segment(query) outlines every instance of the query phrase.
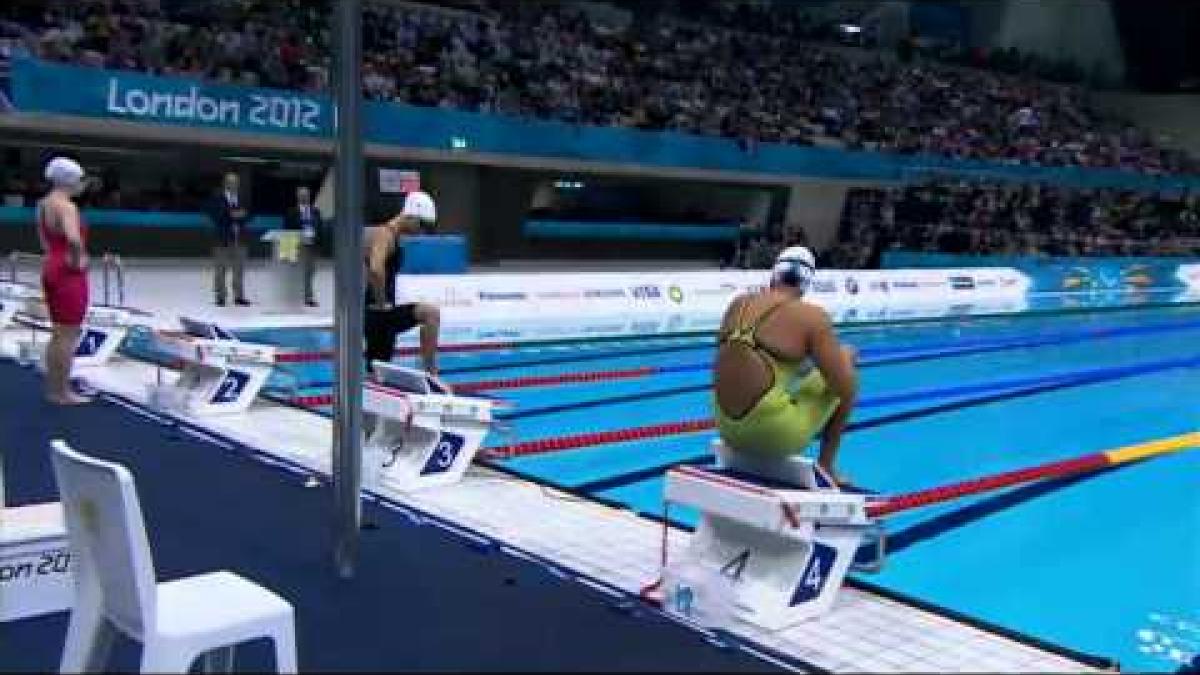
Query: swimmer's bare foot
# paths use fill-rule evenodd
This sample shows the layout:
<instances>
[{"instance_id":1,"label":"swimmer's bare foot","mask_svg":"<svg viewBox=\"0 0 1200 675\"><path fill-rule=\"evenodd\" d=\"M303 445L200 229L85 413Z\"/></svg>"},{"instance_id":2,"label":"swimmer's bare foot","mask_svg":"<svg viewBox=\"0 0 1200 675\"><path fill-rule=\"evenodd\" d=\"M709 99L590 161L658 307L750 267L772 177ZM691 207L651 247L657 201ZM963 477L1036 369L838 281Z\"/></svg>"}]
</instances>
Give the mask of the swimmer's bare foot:
<instances>
[{"instance_id":1,"label":"swimmer's bare foot","mask_svg":"<svg viewBox=\"0 0 1200 675\"><path fill-rule=\"evenodd\" d=\"M64 406L73 406L89 404L93 402L93 398L71 393L64 396L60 395L47 395L46 400L53 405Z\"/></svg>"}]
</instances>

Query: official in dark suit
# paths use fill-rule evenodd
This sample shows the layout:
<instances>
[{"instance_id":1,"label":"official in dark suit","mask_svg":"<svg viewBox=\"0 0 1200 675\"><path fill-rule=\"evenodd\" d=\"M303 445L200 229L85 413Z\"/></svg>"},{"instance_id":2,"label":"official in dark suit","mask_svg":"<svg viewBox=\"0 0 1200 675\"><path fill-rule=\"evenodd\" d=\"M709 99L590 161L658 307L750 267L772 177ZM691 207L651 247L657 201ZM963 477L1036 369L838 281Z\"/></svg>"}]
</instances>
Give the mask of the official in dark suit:
<instances>
[{"instance_id":1,"label":"official in dark suit","mask_svg":"<svg viewBox=\"0 0 1200 675\"><path fill-rule=\"evenodd\" d=\"M240 306L249 305L244 292L244 268L247 255L249 210L239 194L239 180L237 174L229 173L224 177L224 190L215 197L210 207L209 215L214 225L214 283L215 301L218 306L225 306L227 297L225 280L227 270L232 268L232 285L236 304Z\"/></svg>"},{"instance_id":2,"label":"official in dark suit","mask_svg":"<svg viewBox=\"0 0 1200 675\"><path fill-rule=\"evenodd\" d=\"M288 230L301 231L303 236L300 254L303 267L305 302L308 307L317 307L314 289L314 281L317 261L319 256L319 246L324 238L324 226L321 212L312 203L309 187L300 186L296 192L296 206L289 208L284 219L284 228Z\"/></svg>"}]
</instances>

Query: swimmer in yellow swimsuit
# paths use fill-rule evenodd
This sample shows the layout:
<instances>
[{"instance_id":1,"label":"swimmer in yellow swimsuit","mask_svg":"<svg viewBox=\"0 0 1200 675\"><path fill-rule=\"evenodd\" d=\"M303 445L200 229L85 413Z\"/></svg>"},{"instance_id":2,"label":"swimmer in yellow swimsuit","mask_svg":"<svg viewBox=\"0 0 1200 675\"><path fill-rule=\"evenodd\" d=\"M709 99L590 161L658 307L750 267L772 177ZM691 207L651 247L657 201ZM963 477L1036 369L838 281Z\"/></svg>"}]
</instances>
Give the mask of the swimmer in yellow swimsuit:
<instances>
[{"instance_id":1,"label":"swimmer in yellow swimsuit","mask_svg":"<svg viewBox=\"0 0 1200 675\"><path fill-rule=\"evenodd\" d=\"M825 310L801 300L815 273L815 262L808 248L793 246L782 253L772 271L771 286L764 291L735 298L727 310L719 333L714 382L714 406L719 433L727 449L763 458L783 458L802 453L815 436L821 433L822 443L818 463L841 482L833 468L838 448L857 393L854 349L840 345Z\"/></svg>"}]
</instances>

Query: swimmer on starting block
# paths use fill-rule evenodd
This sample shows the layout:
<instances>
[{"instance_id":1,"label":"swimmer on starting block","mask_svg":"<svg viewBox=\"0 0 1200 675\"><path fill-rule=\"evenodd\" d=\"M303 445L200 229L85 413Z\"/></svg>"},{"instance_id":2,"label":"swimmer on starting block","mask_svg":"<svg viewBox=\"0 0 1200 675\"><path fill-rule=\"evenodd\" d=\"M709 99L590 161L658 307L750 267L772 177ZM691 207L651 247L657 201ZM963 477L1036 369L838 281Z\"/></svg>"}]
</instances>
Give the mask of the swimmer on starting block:
<instances>
[{"instance_id":1,"label":"swimmer on starting block","mask_svg":"<svg viewBox=\"0 0 1200 675\"><path fill-rule=\"evenodd\" d=\"M815 258L806 247L791 247L782 252L773 268L770 286L762 292L735 297L726 312L720 328L714 380L714 409L721 439L731 451L761 458L784 458L801 453L818 433L823 434L818 464L842 484L846 480L833 470L838 448L857 393L856 354L852 347L840 345L826 311L801 299L816 273Z\"/></svg>"},{"instance_id":2,"label":"swimmer on starting block","mask_svg":"<svg viewBox=\"0 0 1200 675\"><path fill-rule=\"evenodd\" d=\"M56 157L46 165L44 175L51 188L35 209L37 231L44 253L42 272L43 295L48 313L53 325L51 338L47 344L45 357L46 371L46 397L50 402L61 405L87 404L91 399L73 392L70 382L71 367L82 333L82 326L89 306L88 260L86 245L87 230L75 202L88 186L84 170L76 161L63 157Z\"/></svg>"},{"instance_id":3,"label":"swimmer on starting block","mask_svg":"<svg viewBox=\"0 0 1200 675\"><path fill-rule=\"evenodd\" d=\"M402 262L401 244L403 235L416 233L436 221L436 206L428 193L418 191L408 193L401 213L385 223L366 228L365 247L368 282L364 323L367 365L369 370L374 361L390 362L394 352L396 336L420 325L420 355L423 369L432 375L437 376L438 335L440 327L440 311L438 307L424 303L411 303L394 305L396 294L396 277Z\"/></svg>"}]
</instances>

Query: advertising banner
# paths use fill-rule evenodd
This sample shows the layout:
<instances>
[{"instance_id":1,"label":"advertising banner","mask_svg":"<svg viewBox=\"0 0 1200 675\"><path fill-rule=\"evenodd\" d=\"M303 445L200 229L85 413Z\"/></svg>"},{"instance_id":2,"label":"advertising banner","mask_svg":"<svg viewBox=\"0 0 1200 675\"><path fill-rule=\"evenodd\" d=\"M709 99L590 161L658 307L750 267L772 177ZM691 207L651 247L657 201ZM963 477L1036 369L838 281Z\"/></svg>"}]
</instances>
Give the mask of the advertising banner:
<instances>
[{"instance_id":1,"label":"advertising banner","mask_svg":"<svg viewBox=\"0 0 1200 675\"><path fill-rule=\"evenodd\" d=\"M441 330L441 338L446 344L467 343L548 341L579 338L625 337L682 334L715 335L723 317L723 311L699 311L617 314L612 315L579 313L567 321L561 316L537 316L515 322L510 318L472 319L462 314L449 315ZM934 318L1002 314L1026 311L1029 304L1021 297L986 297L964 302L939 302L904 305L869 303L834 305L827 307L831 320L840 327L860 324ZM414 332L400 338L405 344L416 345L417 337Z\"/></svg>"},{"instance_id":2,"label":"advertising banner","mask_svg":"<svg viewBox=\"0 0 1200 675\"><path fill-rule=\"evenodd\" d=\"M333 105L327 96L299 92L214 84L198 80L152 76L122 71L111 71L52 63L24 58L13 60L12 86L13 102L18 110L116 119L182 126L217 128L249 132L313 136L330 136L334 127Z\"/></svg>"},{"instance_id":3,"label":"advertising banner","mask_svg":"<svg viewBox=\"0 0 1200 675\"><path fill-rule=\"evenodd\" d=\"M769 282L769 272L739 270L650 273L455 275L406 276L398 279L397 302L429 302L440 306L447 317L468 316L476 319L526 317L552 317L626 314L721 313L736 295L760 289ZM824 307L879 305L907 307L932 304L955 305L986 298L1025 298L1029 281L1013 270L993 268L981 270L916 270L858 271L820 270L806 297Z\"/></svg>"},{"instance_id":4,"label":"advertising banner","mask_svg":"<svg viewBox=\"0 0 1200 675\"><path fill-rule=\"evenodd\" d=\"M1051 257L1029 256L978 256L932 253L889 252L884 255L884 267L926 267L979 265L975 273L995 266L1020 270L1029 279L1031 292L1038 293L1132 291L1179 291L1200 286L1196 270L1200 268L1200 263L1184 258L1150 257Z\"/></svg>"},{"instance_id":5,"label":"advertising banner","mask_svg":"<svg viewBox=\"0 0 1200 675\"><path fill-rule=\"evenodd\" d=\"M1004 179L1049 182L1080 187L1113 187L1142 190L1200 190L1200 180L1190 176L1155 176L1123 170L1023 166L929 155L857 152L831 148L762 143L754 153L747 153L735 140L675 132L588 126L367 100L363 107L364 132L367 142L451 152L466 151L505 155L629 163L638 165L850 179L905 180L908 175L933 171L978 172ZM35 112L258 133L329 137L334 126L334 107L328 95L213 84L198 79L149 76L131 72L65 65L21 57L12 61L12 103L18 112Z\"/></svg>"}]
</instances>

